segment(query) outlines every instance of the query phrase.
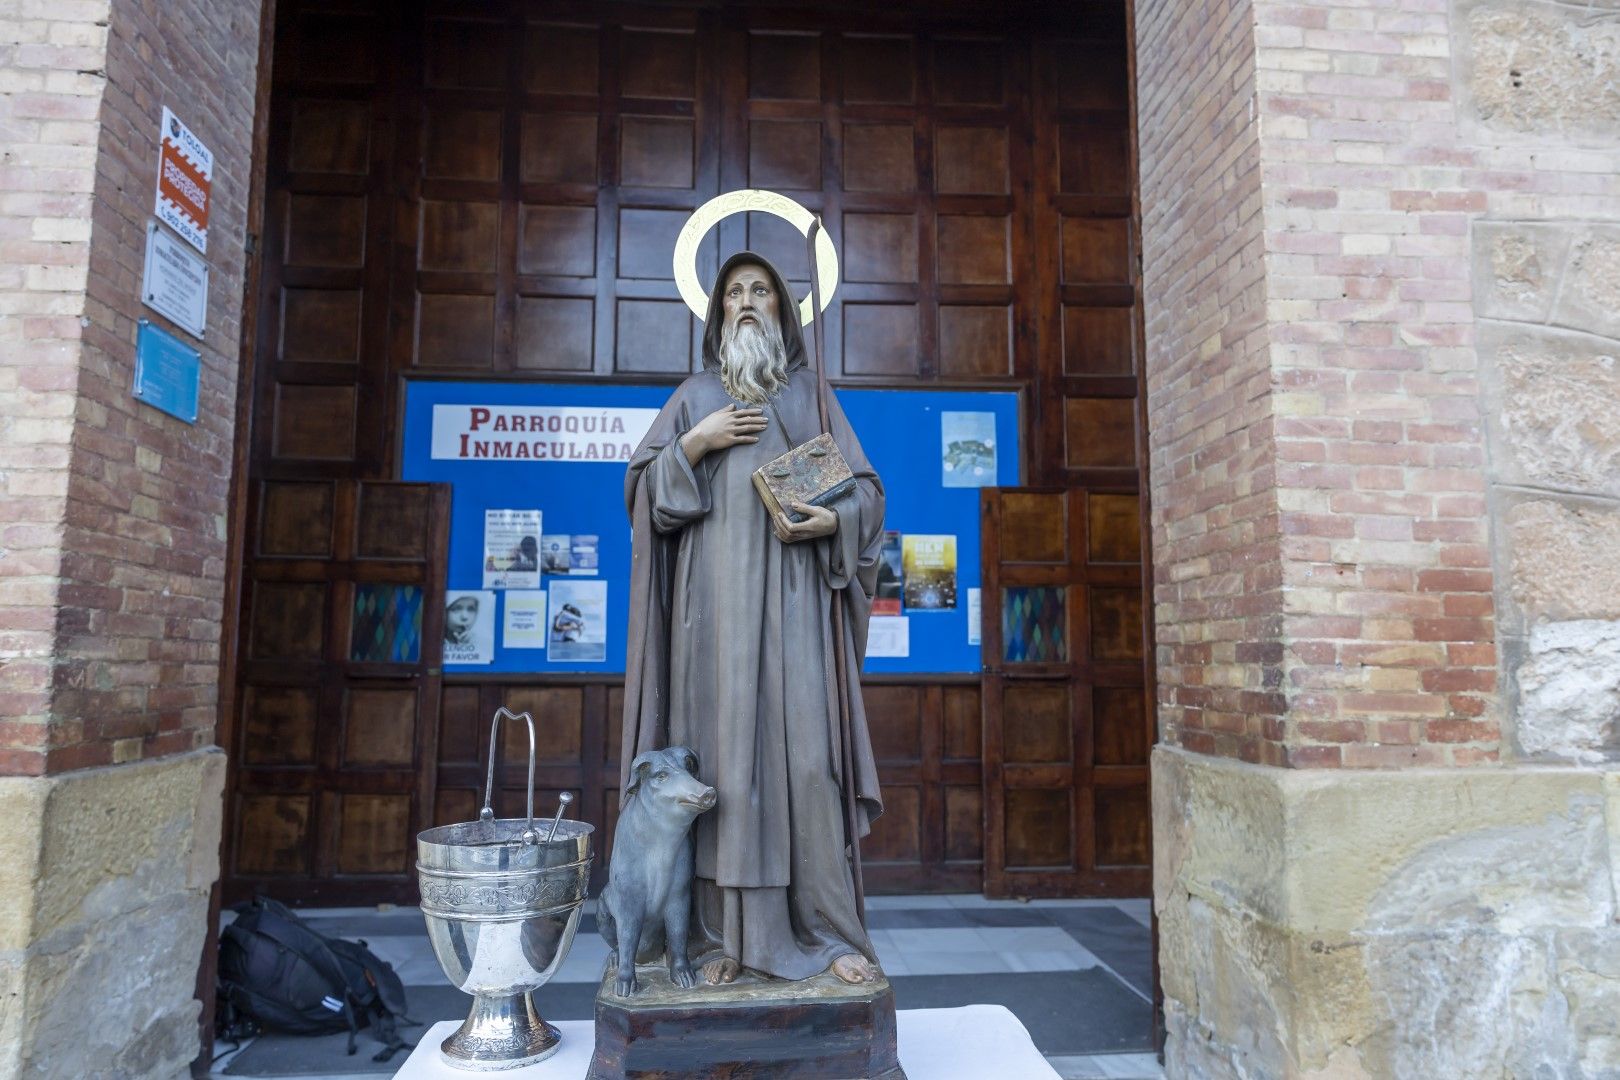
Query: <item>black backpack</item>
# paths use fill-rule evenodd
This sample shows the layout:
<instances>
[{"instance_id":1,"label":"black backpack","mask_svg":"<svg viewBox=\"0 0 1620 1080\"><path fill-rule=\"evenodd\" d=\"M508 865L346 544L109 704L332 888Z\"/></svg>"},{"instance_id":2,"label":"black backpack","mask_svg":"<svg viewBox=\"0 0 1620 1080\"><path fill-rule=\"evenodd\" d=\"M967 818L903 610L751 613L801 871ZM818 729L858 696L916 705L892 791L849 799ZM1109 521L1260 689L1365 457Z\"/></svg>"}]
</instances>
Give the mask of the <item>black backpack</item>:
<instances>
[{"instance_id":1,"label":"black backpack","mask_svg":"<svg viewBox=\"0 0 1620 1080\"><path fill-rule=\"evenodd\" d=\"M372 1060L386 1063L399 1049L408 1047L396 1030L399 1024L415 1024L406 1014L405 988L391 966L367 949L364 941L352 942L322 935L281 903L262 896L237 908L238 917L222 931L218 964L219 1014L222 1038L237 1039L249 1032L244 1018L266 1029L297 1034L349 1033L348 1054L356 1054L356 1033L375 1021L374 1033L385 1046Z\"/></svg>"}]
</instances>

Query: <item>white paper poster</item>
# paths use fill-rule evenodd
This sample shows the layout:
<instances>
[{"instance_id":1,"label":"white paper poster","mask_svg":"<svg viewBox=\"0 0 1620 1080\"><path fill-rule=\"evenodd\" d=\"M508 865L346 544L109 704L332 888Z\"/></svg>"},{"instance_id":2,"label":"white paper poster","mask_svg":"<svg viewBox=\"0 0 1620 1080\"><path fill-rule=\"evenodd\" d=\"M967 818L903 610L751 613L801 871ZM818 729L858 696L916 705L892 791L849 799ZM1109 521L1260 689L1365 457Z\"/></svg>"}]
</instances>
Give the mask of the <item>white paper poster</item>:
<instances>
[{"instance_id":1,"label":"white paper poster","mask_svg":"<svg viewBox=\"0 0 1620 1080\"><path fill-rule=\"evenodd\" d=\"M569 573L573 575L594 576L599 573L599 536L595 534L576 534L571 535Z\"/></svg>"},{"instance_id":2,"label":"white paper poster","mask_svg":"<svg viewBox=\"0 0 1620 1080\"><path fill-rule=\"evenodd\" d=\"M873 616L869 619L866 658L883 657L902 658L909 657L909 638L910 616Z\"/></svg>"},{"instance_id":3,"label":"white paper poster","mask_svg":"<svg viewBox=\"0 0 1620 1080\"><path fill-rule=\"evenodd\" d=\"M602 662L606 660L606 581L597 580L560 578L552 581L549 588L549 660L554 661Z\"/></svg>"},{"instance_id":4,"label":"white paper poster","mask_svg":"<svg viewBox=\"0 0 1620 1080\"><path fill-rule=\"evenodd\" d=\"M995 414L987 412L941 412L941 486L952 488L994 486L996 482L996 457Z\"/></svg>"},{"instance_id":5,"label":"white paper poster","mask_svg":"<svg viewBox=\"0 0 1620 1080\"><path fill-rule=\"evenodd\" d=\"M496 594L492 591L447 591L446 596L443 659L446 664L489 664L494 660L494 633Z\"/></svg>"},{"instance_id":6,"label":"white paper poster","mask_svg":"<svg viewBox=\"0 0 1620 1080\"><path fill-rule=\"evenodd\" d=\"M982 624L981 601L981 590L977 587L969 587L967 591L967 617L968 621L967 636L968 645L981 645Z\"/></svg>"},{"instance_id":7,"label":"white paper poster","mask_svg":"<svg viewBox=\"0 0 1620 1080\"><path fill-rule=\"evenodd\" d=\"M569 570L572 537L567 534L546 534L541 537L541 568L544 574L567 574Z\"/></svg>"},{"instance_id":8,"label":"white paper poster","mask_svg":"<svg viewBox=\"0 0 1620 1080\"><path fill-rule=\"evenodd\" d=\"M541 510L485 509L483 585L486 589L533 589L538 587L540 576Z\"/></svg>"},{"instance_id":9,"label":"white paper poster","mask_svg":"<svg viewBox=\"0 0 1620 1080\"><path fill-rule=\"evenodd\" d=\"M547 641L546 618L547 593L542 590L512 590L505 593L502 646L508 649L545 649Z\"/></svg>"}]
</instances>

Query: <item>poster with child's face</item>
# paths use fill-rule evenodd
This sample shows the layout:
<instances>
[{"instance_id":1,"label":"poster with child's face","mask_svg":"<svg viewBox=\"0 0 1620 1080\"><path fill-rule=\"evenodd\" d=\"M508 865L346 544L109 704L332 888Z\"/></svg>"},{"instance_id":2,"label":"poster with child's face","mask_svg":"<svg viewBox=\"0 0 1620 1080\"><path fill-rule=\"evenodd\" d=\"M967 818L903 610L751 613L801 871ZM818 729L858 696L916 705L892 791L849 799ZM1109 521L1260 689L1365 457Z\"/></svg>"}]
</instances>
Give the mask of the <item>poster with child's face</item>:
<instances>
[{"instance_id":1,"label":"poster with child's face","mask_svg":"<svg viewBox=\"0 0 1620 1080\"><path fill-rule=\"evenodd\" d=\"M453 591L447 591L444 627L443 662L447 664L488 664L493 662L496 595L493 591Z\"/></svg>"}]
</instances>

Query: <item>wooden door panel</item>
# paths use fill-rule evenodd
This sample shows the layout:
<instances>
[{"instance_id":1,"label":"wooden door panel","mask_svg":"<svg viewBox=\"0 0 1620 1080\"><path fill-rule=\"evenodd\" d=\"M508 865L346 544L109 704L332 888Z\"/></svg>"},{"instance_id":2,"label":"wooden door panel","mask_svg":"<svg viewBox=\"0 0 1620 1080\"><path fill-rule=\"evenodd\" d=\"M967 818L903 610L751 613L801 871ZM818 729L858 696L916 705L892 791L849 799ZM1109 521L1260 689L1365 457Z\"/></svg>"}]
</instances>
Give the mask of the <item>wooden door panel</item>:
<instances>
[{"instance_id":1,"label":"wooden door panel","mask_svg":"<svg viewBox=\"0 0 1620 1080\"><path fill-rule=\"evenodd\" d=\"M1138 565L1142 562L1141 506L1139 497L1133 494L1093 493L1088 494L1087 504L1088 520L1088 562L1092 564L1113 563Z\"/></svg>"},{"instance_id":2,"label":"wooden door panel","mask_svg":"<svg viewBox=\"0 0 1620 1080\"><path fill-rule=\"evenodd\" d=\"M519 177L523 183L546 185L594 185L598 179L598 117L593 113L562 113L558 114L527 114L522 117Z\"/></svg>"},{"instance_id":3,"label":"wooden door panel","mask_svg":"<svg viewBox=\"0 0 1620 1080\"><path fill-rule=\"evenodd\" d=\"M696 69L697 43L693 32L678 29L623 30L621 37L620 65L622 94L627 98L690 99L696 96Z\"/></svg>"},{"instance_id":4,"label":"wooden door panel","mask_svg":"<svg viewBox=\"0 0 1620 1080\"><path fill-rule=\"evenodd\" d=\"M909 193L916 192L918 185L914 127L910 124L876 123L846 123L843 127L843 187L845 191Z\"/></svg>"},{"instance_id":5,"label":"wooden door panel","mask_svg":"<svg viewBox=\"0 0 1620 1080\"><path fill-rule=\"evenodd\" d=\"M391 767L408 769L413 763L419 713L419 691L415 688L353 686L346 689L344 697L342 767L349 768Z\"/></svg>"},{"instance_id":6,"label":"wooden door panel","mask_svg":"<svg viewBox=\"0 0 1620 1080\"><path fill-rule=\"evenodd\" d=\"M261 766L312 766L315 761L318 696L314 688L265 685L243 687L238 753L243 764Z\"/></svg>"},{"instance_id":7,"label":"wooden door panel","mask_svg":"<svg viewBox=\"0 0 1620 1080\"><path fill-rule=\"evenodd\" d=\"M981 496L987 615L983 723L986 894L994 896L1141 895L1149 880L1146 752L1151 738L1146 713L1142 575L1140 565L1093 561L1093 554L1115 557L1125 550L1123 512L1136 498L1070 489L987 489ZM1098 539L1091 536L1093 521L1104 531Z\"/></svg>"},{"instance_id":8,"label":"wooden door panel","mask_svg":"<svg viewBox=\"0 0 1620 1080\"><path fill-rule=\"evenodd\" d=\"M240 667L231 828L225 887L227 901L264 891L286 900L306 902L385 897L408 902L415 896L407 852L433 810L442 632L443 564L448 541L449 491L445 485L344 481L326 484L272 481L262 484L248 517L251 555L245 563L244 606L247 652Z\"/></svg>"},{"instance_id":9,"label":"wooden door panel","mask_svg":"<svg viewBox=\"0 0 1620 1080\"><path fill-rule=\"evenodd\" d=\"M367 106L362 102L327 100L307 100L294 103L287 157L289 169L297 172L340 174L363 174L367 167L369 143L369 119Z\"/></svg>"},{"instance_id":10,"label":"wooden door panel","mask_svg":"<svg viewBox=\"0 0 1620 1080\"><path fill-rule=\"evenodd\" d=\"M344 792L329 796L335 804L337 824L337 840L336 873L344 875L383 875L398 877L407 875L410 869L409 856L414 847L413 812L410 795L365 794Z\"/></svg>"},{"instance_id":11,"label":"wooden door panel","mask_svg":"<svg viewBox=\"0 0 1620 1080\"><path fill-rule=\"evenodd\" d=\"M847 304L844 309L843 363L846 374L885 377L912 377L918 371L920 360L917 344L918 326L918 310L916 304Z\"/></svg>"},{"instance_id":12,"label":"wooden door panel","mask_svg":"<svg viewBox=\"0 0 1620 1080\"><path fill-rule=\"evenodd\" d=\"M1006 791L1004 799L1004 837L1002 845L1006 869L1067 869L1073 865L1074 836L1072 826L1072 791L1066 788L1022 788Z\"/></svg>"},{"instance_id":13,"label":"wooden door panel","mask_svg":"<svg viewBox=\"0 0 1620 1080\"><path fill-rule=\"evenodd\" d=\"M1120 687L1096 686L1091 689L1091 720L1093 733L1092 760L1096 767L1117 766L1146 767L1151 744L1145 691L1139 687Z\"/></svg>"},{"instance_id":14,"label":"wooden door panel","mask_svg":"<svg viewBox=\"0 0 1620 1080\"><path fill-rule=\"evenodd\" d=\"M310 825L312 797L307 795L263 795L245 794L236 801L234 857L227 860L227 866L238 877L259 878L308 874L311 843Z\"/></svg>"},{"instance_id":15,"label":"wooden door panel","mask_svg":"<svg viewBox=\"0 0 1620 1080\"><path fill-rule=\"evenodd\" d=\"M944 862L960 864L979 864L983 857L984 803L982 786L950 785L944 787L945 825L943 849Z\"/></svg>"},{"instance_id":16,"label":"wooden door panel","mask_svg":"<svg viewBox=\"0 0 1620 1080\"><path fill-rule=\"evenodd\" d=\"M942 376L969 378L1004 377L1012 374L1012 311L1006 304L942 305L938 310L939 371Z\"/></svg>"},{"instance_id":17,"label":"wooden door panel","mask_svg":"<svg viewBox=\"0 0 1620 1080\"><path fill-rule=\"evenodd\" d=\"M846 213L843 218L844 247L841 253L841 267L845 279L853 282L911 284L916 282L918 273L917 215L908 213Z\"/></svg>"},{"instance_id":18,"label":"wooden door panel","mask_svg":"<svg viewBox=\"0 0 1620 1080\"><path fill-rule=\"evenodd\" d=\"M1067 683L1032 682L1009 685L1004 689L1002 702L1004 714L1003 758L1007 764L1065 764L1075 759L1073 706L1071 688Z\"/></svg>"},{"instance_id":19,"label":"wooden door panel","mask_svg":"<svg viewBox=\"0 0 1620 1080\"><path fill-rule=\"evenodd\" d=\"M750 98L757 100L780 100L819 101L822 95L820 35L755 32L749 35L748 50L748 86Z\"/></svg>"}]
</instances>

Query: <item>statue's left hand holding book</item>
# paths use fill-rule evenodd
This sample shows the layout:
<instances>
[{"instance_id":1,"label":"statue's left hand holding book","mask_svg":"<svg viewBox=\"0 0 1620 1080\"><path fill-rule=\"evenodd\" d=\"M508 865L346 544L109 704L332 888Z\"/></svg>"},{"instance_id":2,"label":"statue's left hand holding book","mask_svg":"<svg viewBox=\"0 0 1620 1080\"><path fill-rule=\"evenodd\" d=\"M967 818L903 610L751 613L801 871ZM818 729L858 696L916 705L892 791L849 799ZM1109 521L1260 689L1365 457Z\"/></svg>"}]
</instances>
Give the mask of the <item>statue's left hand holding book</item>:
<instances>
[{"instance_id":1,"label":"statue's left hand holding book","mask_svg":"<svg viewBox=\"0 0 1620 1080\"><path fill-rule=\"evenodd\" d=\"M857 480L829 432L823 433L754 470L752 481L761 499L779 527L804 521L806 516L790 508L796 502L824 508L855 490Z\"/></svg>"}]
</instances>

